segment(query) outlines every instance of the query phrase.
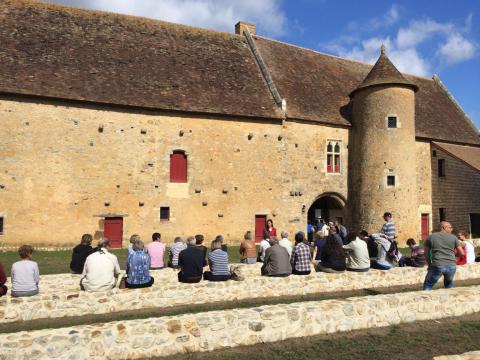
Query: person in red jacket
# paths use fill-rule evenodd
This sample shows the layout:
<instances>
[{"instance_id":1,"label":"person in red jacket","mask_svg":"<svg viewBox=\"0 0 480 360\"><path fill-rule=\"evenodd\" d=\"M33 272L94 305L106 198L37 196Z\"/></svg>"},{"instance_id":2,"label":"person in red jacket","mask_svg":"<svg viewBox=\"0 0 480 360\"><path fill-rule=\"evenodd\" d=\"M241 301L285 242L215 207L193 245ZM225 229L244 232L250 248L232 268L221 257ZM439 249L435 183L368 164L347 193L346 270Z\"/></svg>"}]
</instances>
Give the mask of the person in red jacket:
<instances>
[{"instance_id":1,"label":"person in red jacket","mask_svg":"<svg viewBox=\"0 0 480 360\"><path fill-rule=\"evenodd\" d=\"M8 289L5 285L7 279L2 263L0 263L0 297L6 295Z\"/></svg>"},{"instance_id":2,"label":"person in red jacket","mask_svg":"<svg viewBox=\"0 0 480 360\"><path fill-rule=\"evenodd\" d=\"M266 222L265 232L266 231L267 231L270 237L275 237L277 236L277 232L275 226L274 228L272 219L268 219Z\"/></svg>"}]
</instances>

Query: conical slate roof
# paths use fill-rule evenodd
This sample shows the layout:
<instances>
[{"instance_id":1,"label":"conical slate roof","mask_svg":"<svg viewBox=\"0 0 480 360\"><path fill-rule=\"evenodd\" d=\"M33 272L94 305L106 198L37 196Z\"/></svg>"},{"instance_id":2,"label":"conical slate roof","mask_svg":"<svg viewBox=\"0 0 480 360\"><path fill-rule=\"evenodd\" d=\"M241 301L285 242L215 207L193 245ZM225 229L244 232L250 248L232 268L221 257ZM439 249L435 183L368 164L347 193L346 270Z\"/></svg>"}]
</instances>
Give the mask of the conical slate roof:
<instances>
[{"instance_id":1,"label":"conical slate roof","mask_svg":"<svg viewBox=\"0 0 480 360\"><path fill-rule=\"evenodd\" d=\"M411 87L415 92L418 90L418 86L407 80L398 70L389 59L386 54L384 44L381 47L381 53L379 58L373 67L364 80L355 90L351 92L350 97L354 96L354 93L361 89L374 86L383 85L391 85L396 84Z\"/></svg>"}]
</instances>

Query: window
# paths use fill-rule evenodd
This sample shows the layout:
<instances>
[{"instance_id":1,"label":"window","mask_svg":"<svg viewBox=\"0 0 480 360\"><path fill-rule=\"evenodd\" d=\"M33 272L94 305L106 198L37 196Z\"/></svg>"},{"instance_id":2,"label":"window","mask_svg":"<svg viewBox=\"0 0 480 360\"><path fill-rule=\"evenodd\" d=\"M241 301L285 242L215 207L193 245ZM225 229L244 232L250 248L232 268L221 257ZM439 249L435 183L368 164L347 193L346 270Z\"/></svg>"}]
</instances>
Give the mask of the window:
<instances>
[{"instance_id":1,"label":"window","mask_svg":"<svg viewBox=\"0 0 480 360\"><path fill-rule=\"evenodd\" d=\"M4 217L2 216L0 216L0 235L2 235L4 231Z\"/></svg>"},{"instance_id":2,"label":"window","mask_svg":"<svg viewBox=\"0 0 480 360\"><path fill-rule=\"evenodd\" d=\"M438 177L445 177L445 159L438 159Z\"/></svg>"},{"instance_id":3,"label":"window","mask_svg":"<svg viewBox=\"0 0 480 360\"><path fill-rule=\"evenodd\" d=\"M170 217L170 208L168 207L160 207L160 221L169 221Z\"/></svg>"},{"instance_id":4,"label":"window","mask_svg":"<svg viewBox=\"0 0 480 360\"><path fill-rule=\"evenodd\" d=\"M391 175L388 175L387 178L387 186L395 186L396 182L395 176Z\"/></svg>"},{"instance_id":5,"label":"window","mask_svg":"<svg viewBox=\"0 0 480 360\"><path fill-rule=\"evenodd\" d=\"M341 143L336 141L328 141L327 146L327 173L340 173L341 157Z\"/></svg>"},{"instance_id":6,"label":"window","mask_svg":"<svg viewBox=\"0 0 480 360\"><path fill-rule=\"evenodd\" d=\"M388 116L387 120L387 124L388 128L397 128L397 117L395 116Z\"/></svg>"},{"instance_id":7,"label":"window","mask_svg":"<svg viewBox=\"0 0 480 360\"><path fill-rule=\"evenodd\" d=\"M440 221L446 221L447 216L446 212L446 208L439 208L439 215Z\"/></svg>"},{"instance_id":8,"label":"window","mask_svg":"<svg viewBox=\"0 0 480 360\"><path fill-rule=\"evenodd\" d=\"M187 157L184 151L176 150L170 156L170 182L177 183L187 183Z\"/></svg>"}]
</instances>

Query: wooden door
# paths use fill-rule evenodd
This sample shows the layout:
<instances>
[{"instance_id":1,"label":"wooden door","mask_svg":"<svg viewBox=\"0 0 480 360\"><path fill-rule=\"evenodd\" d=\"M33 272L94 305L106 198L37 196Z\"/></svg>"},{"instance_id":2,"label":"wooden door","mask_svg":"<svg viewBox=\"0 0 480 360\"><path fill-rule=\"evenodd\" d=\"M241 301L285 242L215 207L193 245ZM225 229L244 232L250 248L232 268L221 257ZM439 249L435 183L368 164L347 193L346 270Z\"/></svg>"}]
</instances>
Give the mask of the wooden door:
<instances>
[{"instance_id":1,"label":"wooden door","mask_svg":"<svg viewBox=\"0 0 480 360\"><path fill-rule=\"evenodd\" d=\"M480 214L476 214L472 213L470 215L470 227L471 237L474 238L480 238Z\"/></svg>"},{"instance_id":2,"label":"wooden door","mask_svg":"<svg viewBox=\"0 0 480 360\"><path fill-rule=\"evenodd\" d=\"M422 214L421 217L421 240L426 240L429 235L429 214Z\"/></svg>"},{"instance_id":3,"label":"wooden door","mask_svg":"<svg viewBox=\"0 0 480 360\"><path fill-rule=\"evenodd\" d=\"M113 218L105 218L104 227L104 238L109 240L112 248L122 248L123 228L123 217L115 217Z\"/></svg>"},{"instance_id":4,"label":"wooden door","mask_svg":"<svg viewBox=\"0 0 480 360\"><path fill-rule=\"evenodd\" d=\"M265 228L266 222L266 215L256 215L255 218L255 242L258 243L263 239L263 232Z\"/></svg>"}]
</instances>

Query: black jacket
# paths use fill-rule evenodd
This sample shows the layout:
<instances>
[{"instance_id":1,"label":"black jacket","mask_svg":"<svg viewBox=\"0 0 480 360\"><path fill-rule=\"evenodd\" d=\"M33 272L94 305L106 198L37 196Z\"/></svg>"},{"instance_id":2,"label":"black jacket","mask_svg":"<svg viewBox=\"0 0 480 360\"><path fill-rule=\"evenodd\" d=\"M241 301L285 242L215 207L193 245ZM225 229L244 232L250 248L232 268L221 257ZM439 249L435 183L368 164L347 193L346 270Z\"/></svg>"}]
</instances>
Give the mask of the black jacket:
<instances>
[{"instance_id":1,"label":"black jacket","mask_svg":"<svg viewBox=\"0 0 480 360\"><path fill-rule=\"evenodd\" d=\"M80 244L73 248L72 259L71 258L70 269L75 273L82 273L83 271L84 264L86 260L87 257L95 251L90 245Z\"/></svg>"}]
</instances>

